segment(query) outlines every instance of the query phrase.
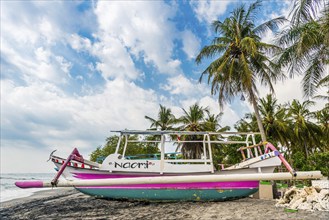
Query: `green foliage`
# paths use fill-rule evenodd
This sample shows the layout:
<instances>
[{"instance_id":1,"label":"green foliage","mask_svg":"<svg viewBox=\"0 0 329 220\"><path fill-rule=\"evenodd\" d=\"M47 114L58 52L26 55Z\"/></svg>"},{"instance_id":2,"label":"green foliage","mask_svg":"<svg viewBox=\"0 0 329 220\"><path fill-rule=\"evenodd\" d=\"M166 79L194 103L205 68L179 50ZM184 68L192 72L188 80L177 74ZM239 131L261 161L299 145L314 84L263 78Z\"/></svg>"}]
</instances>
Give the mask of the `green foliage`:
<instances>
[{"instance_id":1,"label":"green foliage","mask_svg":"<svg viewBox=\"0 0 329 220\"><path fill-rule=\"evenodd\" d=\"M110 137L106 138L106 143L104 147L99 147L94 151L91 153L90 158L91 161L97 161L101 162L109 155L114 153L118 143L119 137L115 135ZM159 150L157 145L153 143L128 143L125 155L149 154L152 154L159 153ZM123 153L124 144L123 140L120 145L118 153L121 154ZM129 137L129 141L138 140L138 136L134 135L133 135Z\"/></svg>"},{"instance_id":2,"label":"green foliage","mask_svg":"<svg viewBox=\"0 0 329 220\"><path fill-rule=\"evenodd\" d=\"M209 111L208 108L205 108L201 106L197 103L193 104L195 105L190 106L188 110L182 109L184 113L184 115L179 118L179 122L183 125L179 127L180 130L197 132L200 131L204 131L205 125L206 125L205 118L205 113ZM201 156L203 152L203 144L199 142L194 142L190 143L183 143L181 146L181 151L182 153L184 158L198 159L202 157ZM181 140L188 141L195 141L199 140L199 141L203 139L203 136L193 135L184 135Z\"/></svg>"},{"instance_id":3,"label":"green foliage","mask_svg":"<svg viewBox=\"0 0 329 220\"><path fill-rule=\"evenodd\" d=\"M98 158L100 158L104 156L102 155L106 156L105 155L103 148L100 146L98 147L97 148L97 149L91 153L90 158L90 160L96 162Z\"/></svg>"},{"instance_id":4,"label":"green foliage","mask_svg":"<svg viewBox=\"0 0 329 220\"><path fill-rule=\"evenodd\" d=\"M328 149L329 145L328 137L329 127L328 119L329 115L327 107L322 110L314 113L309 110L311 103L308 101L301 103L295 99L291 104L282 105L278 103L276 99L269 95L258 103L263 123L270 141L277 146L280 144L284 146L285 152L285 156L296 170L319 170L325 175L329 175L329 153ZM224 132L230 129L227 127L223 127L218 124L223 114L213 115L208 109L195 104L187 110L183 109L184 115L176 123L181 122L180 127L172 127L173 130L202 131ZM242 144L232 144L228 145L220 144L212 144L213 161L217 169L221 169L217 164L225 164L227 165L239 163L242 159L241 155L237 150ZM157 143L142 143L138 142L134 143L129 142L125 155L148 154L152 154L159 153L159 147ZM115 152L119 137L117 136L112 136L107 138L104 147L98 147L91 155L91 160L95 161L99 158L108 156L110 154ZM240 132L255 131L257 128L257 123L254 114L247 114L244 118L238 121L235 125L236 130ZM190 148L196 152L192 154L192 158L200 158L203 152L203 147L200 145L191 145L185 144L186 149ZM182 135L180 140L202 140L202 136L190 136ZM229 136L227 140L236 141L244 141L244 137ZM160 140L160 136L148 136L145 140ZM137 135L131 135L128 139L131 141L140 139ZM124 139L119 148L119 153L123 153ZM262 141L260 137L256 135L256 143ZM211 136L212 140L219 139L224 137L217 137ZM185 155L184 158L190 158Z\"/></svg>"},{"instance_id":5,"label":"green foliage","mask_svg":"<svg viewBox=\"0 0 329 220\"><path fill-rule=\"evenodd\" d=\"M321 171L323 175L329 177L329 151L321 153L316 153L312 155L308 158L309 170L319 170Z\"/></svg>"},{"instance_id":6,"label":"green foliage","mask_svg":"<svg viewBox=\"0 0 329 220\"><path fill-rule=\"evenodd\" d=\"M307 161L304 154L302 153L304 152L298 151L300 152L295 152L292 156L293 165L294 169L299 170L303 170L307 169L307 163L306 163Z\"/></svg>"},{"instance_id":7,"label":"green foliage","mask_svg":"<svg viewBox=\"0 0 329 220\"><path fill-rule=\"evenodd\" d=\"M297 152L292 155L293 163L293 167L297 170L301 171L305 171L320 170L323 175L328 177L329 175L329 152L327 151L328 152L318 153L320 152L312 154L307 160L302 152Z\"/></svg>"}]
</instances>

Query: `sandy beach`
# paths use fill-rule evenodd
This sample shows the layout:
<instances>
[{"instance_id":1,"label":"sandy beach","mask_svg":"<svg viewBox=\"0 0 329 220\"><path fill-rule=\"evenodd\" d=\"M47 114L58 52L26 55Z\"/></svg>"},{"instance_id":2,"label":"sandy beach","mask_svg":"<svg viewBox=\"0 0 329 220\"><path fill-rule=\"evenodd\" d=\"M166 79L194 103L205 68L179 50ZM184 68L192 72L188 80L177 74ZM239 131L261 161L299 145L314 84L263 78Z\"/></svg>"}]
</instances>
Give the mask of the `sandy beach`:
<instances>
[{"instance_id":1,"label":"sandy beach","mask_svg":"<svg viewBox=\"0 0 329 220\"><path fill-rule=\"evenodd\" d=\"M275 200L263 200L248 198L233 201L221 202L179 202L161 203L149 202L127 201L115 201L95 198L83 194L73 189L56 189L54 190L40 191L29 197L9 201L1 203L0 219L329 219L329 212L323 212L317 211L313 212L301 211L294 213L287 212L282 208L275 207Z\"/></svg>"}]
</instances>

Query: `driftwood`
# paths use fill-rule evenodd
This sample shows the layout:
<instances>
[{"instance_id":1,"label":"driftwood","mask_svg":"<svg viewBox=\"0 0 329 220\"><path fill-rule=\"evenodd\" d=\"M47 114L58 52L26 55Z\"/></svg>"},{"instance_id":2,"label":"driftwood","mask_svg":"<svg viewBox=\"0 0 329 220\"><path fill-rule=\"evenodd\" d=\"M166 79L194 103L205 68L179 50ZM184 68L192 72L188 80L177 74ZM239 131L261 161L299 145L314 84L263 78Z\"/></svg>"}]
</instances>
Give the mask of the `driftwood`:
<instances>
[{"instance_id":1,"label":"driftwood","mask_svg":"<svg viewBox=\"0 0 329 220\"><path fill-rule=\"evenodd\" d=\"M327 189L322 189L318 187L312 187L304 187L303 189L299 189L295 187L293 187L287 190L281 198L277 200L276 207L286 207L292 209L296 209L314 211L314 210L323 211L329 211L329 190Z\"/></svg>"}]
</instances>

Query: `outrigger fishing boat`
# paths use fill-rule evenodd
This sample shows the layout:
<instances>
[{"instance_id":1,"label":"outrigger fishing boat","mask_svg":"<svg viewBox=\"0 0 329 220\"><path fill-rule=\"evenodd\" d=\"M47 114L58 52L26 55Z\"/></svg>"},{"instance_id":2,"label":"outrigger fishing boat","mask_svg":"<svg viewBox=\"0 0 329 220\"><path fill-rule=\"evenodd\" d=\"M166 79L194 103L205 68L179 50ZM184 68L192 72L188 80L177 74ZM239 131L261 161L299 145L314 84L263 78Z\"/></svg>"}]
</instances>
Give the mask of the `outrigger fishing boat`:
<instances>
[{"instance_id":1,"label":"outrigger fishing boat","mask_svg":"<svg viewBox=\"0 0 329 220\"><path fill-rule=\"evenodd\" d=\"M319 171L307 172L295 172L279 151L269 142L255 144L255 136L259 133L246 133L228 132L224 133L206 132L160 131L139 131L124 130L115 132L120 133L115 152L107 156L102 163L93 162L85 159L76 148L72 152L67 159L57 156L52 151L50 158L57 168L58 172L51 182L36 181L24 182L15 182L16 186L23 188L40 187L63 187L72 186L83 193L94 196L113 199L153 200L200 201L221 201L246 197L258 191L260 180L305 179L314 179L323 177ZM241 154L242 162L230 166L226 166L222 164L215 166L212 153L212 148L220 144L239 144L244 145L237 150ZM138 142L148 144L157 144L160 149L160 155L126 155L127 149L132 142ZM177 147L178 151L184 144L187 146L197 142L202 150L200 158L194 159L187 159L182 157L179 152L169 154L165 152L166 146ZM283 173L273 173L276 167L281 166L282 163L289 172ZM229 139L228 134L246 138L242 141L234 141ZM138 136L133 140L129 139L130 135ZM59 179L62 175L66 180ZM187 138L191 136L199 138Z\"/></svg>"}]
</instances>

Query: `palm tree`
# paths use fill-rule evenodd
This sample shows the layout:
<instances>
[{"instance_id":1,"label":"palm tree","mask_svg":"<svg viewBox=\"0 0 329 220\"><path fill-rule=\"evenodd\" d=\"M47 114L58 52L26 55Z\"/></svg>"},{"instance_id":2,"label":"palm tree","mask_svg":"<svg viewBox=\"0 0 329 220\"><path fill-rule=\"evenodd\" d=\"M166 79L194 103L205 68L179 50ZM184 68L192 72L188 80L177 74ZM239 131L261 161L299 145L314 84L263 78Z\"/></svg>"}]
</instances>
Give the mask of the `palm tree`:
<instances>
[{"instance_id":1,"label":"palm tree","mask_svg":"<svg viewBox=\"0 0 329 220\"><path fill-rule=\"evenodd\" d=\"M205 131L218 132L225 132L230 130L230 126L221 126L219 123L223 115L223 113L216 114L212 114L208 111L206 111L207 116L206 117L204 123L204 129ZM231 146L228 146L224 144L215 143L211 143L211 145L213 161L217 161L215 163L215 167L218 168L219 164L224 162L224 158L226 157L230 157L230 155L226 154L227 148L231 148ZM214 135L209 137L212 140L216 140L218 141L226 138L228 138L223 135Z\"/></svg>"},{"instance_id":2,"label":"palm tree","mask_svg":"<svg viewBox=\"0 0 329 220\"><path fill-rule=\"evenodd\" d=\"M200 83L204 75L208 74L208 83L211 83L211 93L215 95L218 91L218 97L219 105L223 108L224 102L229 101L234 97L239 95L246 96L251 104L253 105L257 120L257 123L262 136L262 140L265 141L266 137L259 113L257 104L258 96L257 98L258 91L256 85L257 79L262 84L268 86L273 93L274 91L272 83L284 78L284 76L275 63L269 58L271 54L277 53L280 48L274 45L265 43L261 41L261 36L269 30L274 31L277 29L279 24L283 23L285 19L281 17L268 21L257 26L255 25L256 11L261 5L260 1L256 1L246 10L244 5L241 6L234 10L230 16L223 21L214 21L213 25L215 32L220 35L214 39L210 45L203 48L195 60L199 65L204 58L211 58L218 56L203 72L200 78Z\"/></svg>"},{"instance_id":3,"label":"palm tree","mask_svg":"<svg viewBox=\"0 0 329 220\"><path fill-rule=\"evenodd\" d=\"M209 111L208 108L201 107L198 103L193 104L195 105L190 106L188 110L183 109L184 115L179 118L178 121L183 124L179 127L180 130L189 131L195 132L204 131L205 125L204 116L205 118L205 112ZM198 142L192 142L194 143L187 142L177 147L181 147L181 151L184 157L193 159L200 158L203 152L203 147L202 143ZM180 138L183 140L186 141L201 141L202 139L203 138L198 135L186 135Z\"/></svg>"},{"instance_id":4,"label":"palm tree","mask_svg":"<svg viewBox=\"0 0 329 220\"><path fill-rule=\"evenodd\" d=\"M212 114L208 111L206 111L207 117L205 119L204 125L204 129L205 131L220 132L224 132L230 130L230 127L228 126L222 127L219 123L223 115L223 113L220 113L216 115L214 114Z\"/></svg>"},{"instance_id":5,"label":"palm tree","mask_svg":"<svg viewBox=\"0 0 329 220\"><path fill-rule=\"evenodd\" d=\"M151 130L157 130L159 129L163 131L164 130L174 130L173 124L174 126L177 122L177 120L175 117L172 113L171 109L161 105L160 103L160 108L158 114L157 119L152 118L148 116L145 116L145 119L149 120L151 122L150 129ZM149 141L160 141L161 137L159 136L151 135L145 138ZM151 143L147 144L147 147L152 148L152 147L156 147L159 148L159 143L157 142L153 142L155 143Z\"/></svg>"},{"instance_id":6,"label":"palm tree","mask_svg":"<svg viewBox=\"0 0 329 220\"><path fill-rule=\"evenodd\" d=\"M250 113L246 113L244 117L235 123L234 127L237 131L242 132L247 132L247 131L251 132L256 130L258 126L257 124L257 120L255 116L255 114Z\"/></svg>"},{"instance_id":7,"label":"palm tree","mask_svg":"<svg viewBox=\"0 0 329 220\"><path fill-rule=\"evenodd\" d=\"M316 113L317 121L321 129L323 134L321 140L323 148L322 151L329 151L329 108L324 108Z\"/></svg>"},{"instance_id":8,"label":"palm tree","mask_svg":"<svg viewBox=\"0 0 329 220\"><path fill-rule=\"evenodd\" d=\"M148 116L145 116L145 119L149 120L151 123L151 127L150 125L151 130L158 130L156 129L164 130L172 130L173 128L173 126L176 122L175 116L172 113L170 108L167 108L163 106L160 103L160 110L159 110L157 119L154 119Z\"/></svg>"},{"instance_id":9,"label":"palm tree","mask_svg":"<svg viewBox=\"0 0 329 220\"><path fill-rule=\"evenodd\" d=\"M312 97L320 86L325 82L329 82L329 75L327 74L329 61L329 4L328 0L295 0L293 9L290 14L291 16L291 25L287 28L283 30L279 39L278 44L285 49L279 53L278 63L283 67L287 67L291 77L292 75L299 74L303 74L304 76L302 81L304 94L305 97ZM321 6L325 9L319 12Z\"/></svg>"},{"instance_id":10,"label":"palm tree","mask_svg":"<svg viewBox=\"0 0 329 220\"><path fill-rule=\"evenodd\" d=\"M184 115L179 118L179 122L183 123L183 124L180 128L181 130L190 131L195 131L195 132L199 131L203 131L204 123L205 112L210 110L207 108L205 108L201 106L200 107L198 103L196 103L189 107L188 111L183 108Z\"/></svg>"},{"instance_id":11,"label":"palm tree","mask_svg":"<svg viewBox=\"0 0 329 220\"><path fill-rule=\"evenodd\" d=\"M315 114L309 110L310 106L314 105L314 102L310 101L305 101L301 103L297 100L293 100L289 108L288 115L293 120L292 131L293 129L294 138L292 139L292 143L293 147L303 147L304 154L307 160L311 148L316 148L320 143L320 138L322 135L320 127L316 124L310 121L315 118Z\"/></svg>"},{"instance_id":12,"label":"palm tree","mask_svg":"<svg viewBox=\"0 0 329 220\"><path fill-rule=\"evenodd\" d=\"M277 99L270 94L265 97L259 100L258 109L259 107L262 123L268 140L274 143L278 142L289 147L290 131L291 119L287 117L287 109L281 105L277 103ZM235 124L235 128L239 131L254 131L257 127L257 120L254 114L248 113L241 119Z\"/></svg>"},{"instance_id":13,"label":"palm tree","mask_svg":"<svg viewBox=\"0 0 329 220\"><path fill-rule=\"evenodd\" d=\"M267 95L266 98L264 98L260 99L259 106L260 111L262 119L266 134L270 141L279 142L283 145L289 146L289 130L290 132L289 125L291 124L291 120L287 117L287 109L277 103L277 99L275 98L271 95Z\"/></svg>"}]
</instances>

